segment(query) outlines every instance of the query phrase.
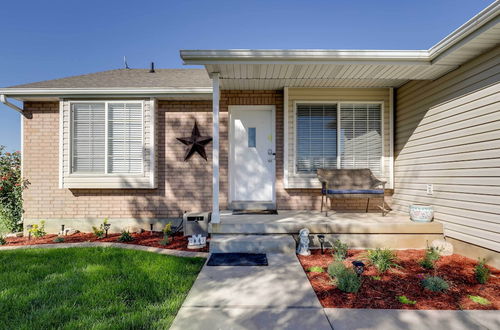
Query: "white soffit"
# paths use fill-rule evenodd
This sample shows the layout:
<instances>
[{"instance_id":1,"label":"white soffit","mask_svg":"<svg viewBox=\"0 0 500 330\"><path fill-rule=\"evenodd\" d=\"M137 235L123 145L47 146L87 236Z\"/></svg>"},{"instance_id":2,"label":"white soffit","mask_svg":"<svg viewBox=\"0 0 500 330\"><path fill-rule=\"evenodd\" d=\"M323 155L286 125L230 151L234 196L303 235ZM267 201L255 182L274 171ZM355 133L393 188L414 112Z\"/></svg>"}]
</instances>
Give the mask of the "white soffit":
<instances>
[{"instance_id":1,"label":"white soffit","mask_svg":"<svg viewBox=\"0 0 500 330\"><path fill-rule=\"evenodd\" d=\"M204 65L208 73L220 72L221 88L226 89L279 89L285 87L398 87L410 80L433 80L438 78L478 55L500 44L500 0L497 0L474 17L428 50L243 50L181 50L181 56L185 64Z\"/></svg>"}]
</instances>

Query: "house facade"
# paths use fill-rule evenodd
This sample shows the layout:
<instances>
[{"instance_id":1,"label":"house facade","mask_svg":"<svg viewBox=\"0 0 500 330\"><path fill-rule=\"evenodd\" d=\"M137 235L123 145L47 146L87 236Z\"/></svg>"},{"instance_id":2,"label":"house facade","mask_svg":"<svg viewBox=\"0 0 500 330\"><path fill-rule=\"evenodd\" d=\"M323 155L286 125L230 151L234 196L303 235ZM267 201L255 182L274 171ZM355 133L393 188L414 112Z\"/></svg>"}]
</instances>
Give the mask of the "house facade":
<instances>
[{"instance_id":1,"label":"house facade","mask_svg":"<svg viewBox=\"0 0 500 330\"><path fill-rule=\"evenodd\" d=\"M314 172L319 168L370 168L377 178L387 181L386 200L394 211L407 212L410 204L423 203L435 206L435 219L445 224L445 234L466 249L476 248L500 252L500 114L499 109L500 5L496 2L428 50L405 51L333 50L183 50L180 55L186 65L203 65L204 69L120 69L5 88L0 90L1 100L22 113L23 175L32 183L24 193L25 224L46 220L48 231L57 232L62 224L86 231L106 217L114 224L149 228L149 224L163 223L188 211L212 211L212 221L218 223L220 210L261 208L291 210L319 210L321 201L321 187ZM185 162L186 145L176 139L191 135L196 122L201 136L211 136L213 141L205 146L207 161L197 153ZM353 211L378 210L379 200L336 199L332 209ZM23 101L22 109L9 102L9 98Z\"/></svg>"}]
</instances>

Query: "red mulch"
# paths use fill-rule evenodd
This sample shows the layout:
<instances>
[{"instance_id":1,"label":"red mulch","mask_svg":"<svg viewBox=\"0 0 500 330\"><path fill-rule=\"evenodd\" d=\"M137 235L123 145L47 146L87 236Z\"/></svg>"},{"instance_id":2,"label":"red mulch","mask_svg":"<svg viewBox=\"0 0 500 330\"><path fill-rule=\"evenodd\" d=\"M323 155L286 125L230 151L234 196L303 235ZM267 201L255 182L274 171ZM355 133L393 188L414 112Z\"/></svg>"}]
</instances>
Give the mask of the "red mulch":
<instances>
[{"instance_id":1,"label":"red mulch","mask_svg":"<svg viewBox=\"0 0 500 330\"><path fill-rule=\"evenodd\" d=\"M188 237L177 234L170 237L170 243L167 245L162 245L158 242L163 238L163 234L160 232L151 232L147 231L139 234L135 233L131 234L134 240L130 242L124 242L122 243L147 246L177 250L203 252L208 252L208 243L205 248L199 249L187 249L188 241ZM69 236L64 236L64 243L91 242L118 242L117 240L121 234L115 233L109 234L107 238L98 239L93 233L77 233ZM53 234L51 235L47 235L41 238L32 238L29 241L27 237L6 238L7 246L18 245L54 244L58 244L53 241L58 235Z\"/></svg>"},{"instance_id":2,"label":"red mulch","mask_svg":"<svg viewBox=\"0 0 500 330\"><path fill-rule=\"evenodd\" d=\"M323 307L346 308L395 309L417 309L426 310L430 309L445 310L474 309L487 309L496 310L500 309L500 270L490 267L492 276L486 284L478 284L474 276L474 267L478 261L455 254L451 256L443 256L436 264L435 270L426 270L417 263L424 256L424 250L407 250L395 251L399 259L398 264L403 267L390 270L381 276L380 281L371 277L379 275L374 267L370 265L365 267L362 286L357 293L344 293L335 286L326 271L328 265L333 259L330 251L326 251L323 256L319 250L313 250L311 256L298 256L302 265L305 270L313 266L319 266L326 270L322 273L306 272L309 279ZM423 289L420 283L423 278L429 276L440 276L450 284L449 290L441 293L433 292ZM345 264L352 268L352 260L363 260L362 255L365 251L359 250L350 250ZM474 302L467 297L471 295L484 297L490 301L491 305L484 306ZM403 295L418 302L414 305L401 304L395 297Z\"/></svg>"}]
</instances>

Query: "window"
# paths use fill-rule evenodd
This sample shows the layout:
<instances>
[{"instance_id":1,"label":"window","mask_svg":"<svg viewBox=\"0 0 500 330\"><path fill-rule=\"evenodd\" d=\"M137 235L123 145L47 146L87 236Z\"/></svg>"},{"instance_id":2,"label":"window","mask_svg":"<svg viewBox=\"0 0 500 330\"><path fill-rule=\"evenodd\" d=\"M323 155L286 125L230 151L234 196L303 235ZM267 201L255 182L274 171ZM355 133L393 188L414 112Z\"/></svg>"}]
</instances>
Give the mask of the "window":
<instances>
[{"instance_id":1,"label":"window","mask_svg":"<svg viewBox=\"0 0 500 330\"><path fill-rule=\"evenodd\" d=\"M72 103L71 111L72 123L72 145L71 172L78 174L140 174L143 170L143 111L141 102L99 102L85 103Z\"/></svg>"},{"instance_id":2,"label":"window","mask_svg":"<svg viewBox=\"0 0 500 330\"><path fill-rule=\"evenodd\" d=\"M299 104L297 107L297 158L296 164L298 173L310 173L315 172L317 168L336 168L337 164L337 106L334 104Z\"/></svg>"},{"instance_id":3,"label":"window","mask_svg":"<svg viewBox=\"0 0 500 330\"><path fill-rule=\"evenodd\" d=\"M312 104L297 104L296 109L297 130L296 135L296 173L301 174L315 173L318 168L369 168L377 175L381 175L382 139L382 108L380 103L353 103L323 104L316 103Z\"/></svg>"}]
</instances>

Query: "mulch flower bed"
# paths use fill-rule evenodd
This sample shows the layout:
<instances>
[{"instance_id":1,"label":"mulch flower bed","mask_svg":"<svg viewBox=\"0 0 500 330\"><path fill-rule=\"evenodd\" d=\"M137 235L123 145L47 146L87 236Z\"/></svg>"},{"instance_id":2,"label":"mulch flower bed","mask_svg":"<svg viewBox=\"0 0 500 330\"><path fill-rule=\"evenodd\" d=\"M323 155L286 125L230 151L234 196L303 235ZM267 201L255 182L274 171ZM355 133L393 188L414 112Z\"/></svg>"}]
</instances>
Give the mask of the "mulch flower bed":
<instances>
[{"instance_id":1,"label":"mulch flower bed","mask_svg":"<svg viewBox=\"0 0 500 330\"><path fill-rule=\"evenodd\" d=\"M163 233L159 232L152 232L146 231L142 233L130 233L134 240L130 242L123 242L121 243L139 245L176 250L203 252L208 252L208 242L206 247L201 249L188 249L188 237L177 234L170 236L170 243L167 245L162 245L159 243L163 237ZM64 236L64 243L95 242L117 242L120 235L119 233L110 233L108 237L99 239L92 233L78 233L70 235ZM53 241L59 235L52 234L43 236L42 238L32 238L29 241L27 236L22 237L6 238L6 246L25 245L48 244L59 244Z\"/></svg>"},{"instance_id":2,"label":"mulch flower bed","mask_svg":"<svg viewBox=\"0 0 500 330\"><path fill-rule=\"evenodd\" d=\"M427 270L421 267L418 262L424 256L425 250L408 250L394 251L399 259L397 263L402 267L388 270L385 274L379 274L374 266L367 265L362 276L362 285L357 293L345 293L337 288L326 271L328 266L333 260L331 251L326 250L323 256L319 250L312 250L311 256L298 256L301 263L323 307L346 308L393 309L449 310L470 309L485 309L496 310L500 309L500 270L490 267L491 276L487 284L479 284L474 277L474 267L478 261L458 255L442 256L437 262L434 270ZM432 292L425 289L421 286L421 280L427 276L439 276L448 282L450 286L446 292ZM363 259L364 250L349 250L348 257L343 264L352 268L351 262L355 260L362 260L365 264L369 264ZM479 296L487 299L492 303L489 305L482 305L471 300L468 296ZM403 296L417 302L413 305L400 303L396 297ZM324 272L308 272L308 268L318 266L323 268Z\"/></svg>"}]
</instances>

